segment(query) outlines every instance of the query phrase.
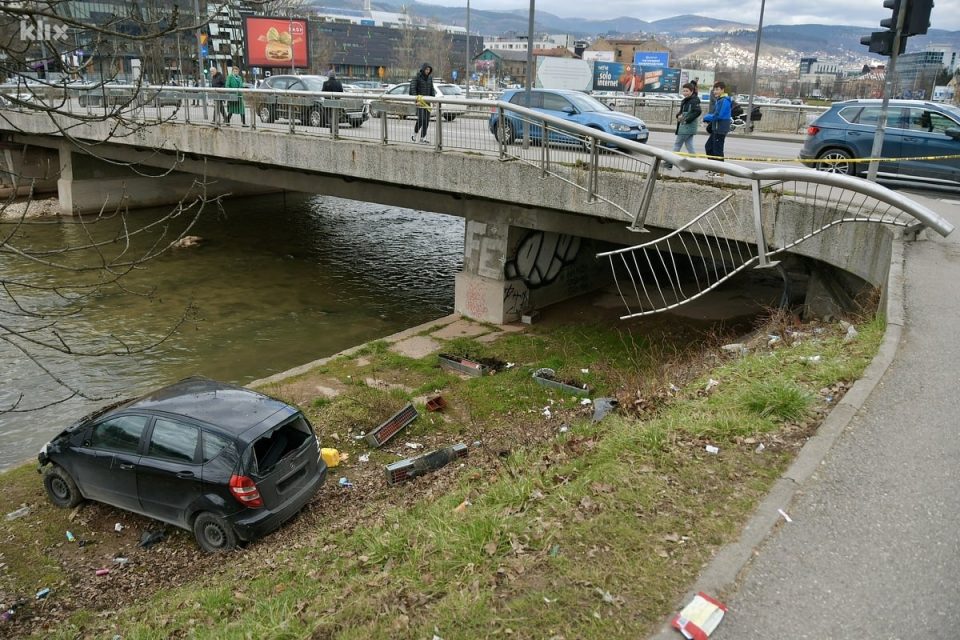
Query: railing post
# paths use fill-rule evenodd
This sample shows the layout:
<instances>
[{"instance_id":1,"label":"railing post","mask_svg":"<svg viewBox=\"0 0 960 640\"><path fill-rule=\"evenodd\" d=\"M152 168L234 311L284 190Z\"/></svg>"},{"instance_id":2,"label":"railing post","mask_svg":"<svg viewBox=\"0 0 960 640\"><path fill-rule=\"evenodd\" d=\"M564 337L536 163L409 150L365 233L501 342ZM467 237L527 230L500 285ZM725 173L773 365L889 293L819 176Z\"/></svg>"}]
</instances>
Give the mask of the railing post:
<instances>
[{"instance_id":1,"label":"railing post","mask_svg":"<svg viewBox=\"0 0 960 640\"><path fill-rule=\"evenodd\" d=\"M548 173L547 168L548 157L547 154L549 135L549 127L545 121L542 128L541 145L541 178L546 178Z\"/></svg>"},{"instance_id":2,"label":"railing post","mask_svg":"<svg viewBox=\"0 0 960 640\"><path fill-rule=\"evenodd\" d=\"M437 122L435 140L435 151L442 151L442 138L443 122L442 105L440 102L436 102L436 116Z\"/></svg>"},{"instance_id":3,"label":"railing post","mask_svg":"<svg viewBox=\"0 0 960 640\"><path fill-rule=\"evenodd\" d=\"M590 157L588 181L588 202L595 202L598 183L598 171L599 157L598 142L596 138L591 136L590 141Z\"/></svg>"},{"instance_id":4,"label":"railing post","mask_svg":"<svg viewBox=\"0 0 960 640\"><path fill-rule=\"evenodd\" d=\"M388 134L387 117L387 113L385 109L381 109L378 115L379 115L381 134L382 144L388 144Z\"/></svg>"},{"instance_id":5,"label":"railing post","mask_svg":"<svg viewBox=\"0 0 960 640\"><path fill-rule=\"evenodd\" d=\"M500 149L500 159L502 160L506 159L505 125L505 112L502 106L498 106L497 108L498 112L498 132L497 139Z\"/></svg>"},{"instance_id":6,"label":"railing post","mask_svg":"<svg viewBox=\"0 0 960 640\"><path fill-rule=\"evenodd\" d=\"M627 227L629 231L640 232L646 232L644 225L652 199L656 181L658 177L661 161L659 157L654 157L652 165L645 181L640 206L632 224Z\"/></svg>"},{"instance_id":7,"label":"railing post","mask_svg":"<svg viewBox=\"0 0 960 640\"><path fill-rule=\"evenodd\" d=\"M291 102L288 102L288 107L287 111L288 117L288 132L292 134L295 133L295 121L296 117L295 110L295 106L292 102L293 98L290 98ZM278 101L284 96L279 96Z\"/></svg>"},{"instance_id":8,"label":"railing post","mask_svg":"<svg viewBox=\"0 0 960 640\"><path fill-rule=\"evenodd\" d=\"M330 110L329 119L330 117L330 125L331 139L335 140L339 139L339 129L340 111L339 107L335 107Z\"/></svg>"},{"instance_id":9,"label":"railing post","mask_svg":"<svg viewBox=\"0 0 960 640\"><path fill-rule=\"evenodd\" d=\"M184 111L184 122L188 124L190 123L190 104L192 95L190 92L184 91L182 95L182 103Z\"/></svg>"},{"instance_id":10,"label":"railing post","mask_svg":"<svg viewBox=\"0 0 960 640\"><path fill-rule=\"evenodd\" d=\"M762 213L761 185L759 180L752 180L752 205L754 221L755 233L759 261L758 268L764 268L776 266L780 261L770 261L767 256L767 245L763 228Z\"/></svg>"}]
</instances>

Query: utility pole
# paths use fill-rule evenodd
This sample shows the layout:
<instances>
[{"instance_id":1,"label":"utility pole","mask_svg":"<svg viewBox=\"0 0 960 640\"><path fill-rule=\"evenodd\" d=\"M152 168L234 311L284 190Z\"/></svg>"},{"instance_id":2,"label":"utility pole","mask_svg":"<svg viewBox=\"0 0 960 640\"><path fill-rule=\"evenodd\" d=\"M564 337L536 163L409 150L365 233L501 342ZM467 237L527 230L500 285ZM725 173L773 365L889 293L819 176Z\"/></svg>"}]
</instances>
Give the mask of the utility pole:
<instances>
[{"instance_id":1,"label":"utility pole","mask_svg":"<svg viewBox=\"0 0 960 640\"><path fill-rule=\"evenodd\" d=\"M761 6L756 40L755 51L751 80L751 86L744 129L747 134L752 133L752 115L754 102L754 98L756 91L758 61L760 49L762 33L763 18L765 7L765 0L761 0Z\"/></svg>"},{"instance_id":2,"label":"utility pole","mask_svg":"<svg viewBox=\"0 0 960 640\"><path fill-rule=\"evenodd\" d=\"M533 62L534 16L535 18L535 0L530 0L528 23L528 39L526 84L525 95L525 105L528 109L532 104L532 88L534 75ZM530 140L529 133L529 123L528 119L524 118L523 144L524 148L528 148Z\"/></svg>"},{"instance_id":3,"label":"utility pole","mask_svg":"<svg viewBox=\"0 0 960 640\"><path fill-rule=\"evenodd\" d=\"M466 90L466 98L469 99L470 95L470 84L471 80L470 65L471 58L470 37L470 0L467 0L466 11L466 43L465 66L464 70Z\"/></svg>"}]
</instances>

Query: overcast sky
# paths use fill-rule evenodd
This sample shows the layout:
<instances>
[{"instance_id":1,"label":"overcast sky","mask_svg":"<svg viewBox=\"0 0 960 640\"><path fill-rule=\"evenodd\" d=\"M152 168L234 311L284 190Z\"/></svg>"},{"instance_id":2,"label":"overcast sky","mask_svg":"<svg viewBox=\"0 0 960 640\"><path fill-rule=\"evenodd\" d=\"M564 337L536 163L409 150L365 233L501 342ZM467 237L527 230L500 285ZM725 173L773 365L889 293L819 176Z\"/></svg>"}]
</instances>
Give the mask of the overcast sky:
<instances>
[{"instance_id":1,"label":"overcast sky","mask_svg":"<svg viewBox=\"0 0 960 640\"><path fill-rule=\"evenodd\" d=\"M627 16L649 21L685 14L694 14L740 22L756 22L759 17L761 0L607 0L603 2L590 3L590 13L585 12L583 0L535 0L537 9L563 17L601 18L606 19ZM879 21L890 16L890 9L883 9L883 0L768 0L765 7L764 24L825 24L879 27ZM960 0L936 0L930 19L933 27L950 30L960 30ZM528 9L529 3L522 0L470 0L471 9L488 10ZM466 6L466 0L419 0L428 3L449 6Z\"/></svg>"}]
</instances>

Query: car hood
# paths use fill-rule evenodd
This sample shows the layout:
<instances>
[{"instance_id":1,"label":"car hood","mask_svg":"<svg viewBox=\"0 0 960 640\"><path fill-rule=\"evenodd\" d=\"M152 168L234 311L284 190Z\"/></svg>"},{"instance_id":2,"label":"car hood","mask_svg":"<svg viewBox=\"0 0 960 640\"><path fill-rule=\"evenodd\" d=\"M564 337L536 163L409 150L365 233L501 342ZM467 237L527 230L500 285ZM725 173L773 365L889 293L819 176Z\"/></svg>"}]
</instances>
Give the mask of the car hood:
<instances>
[{"instance_id":1,"label":"car hood","mask_svg":"<svg viewBox=\"0 0 960 640\"><path fill-rule=\"evenodd\" d=\"M615 124L613 123L636 127L645 127L645 123L640 119L630 115L617 113L588 112L583 114L586 118L598 123Z\"/></svg>"}]
</instances>

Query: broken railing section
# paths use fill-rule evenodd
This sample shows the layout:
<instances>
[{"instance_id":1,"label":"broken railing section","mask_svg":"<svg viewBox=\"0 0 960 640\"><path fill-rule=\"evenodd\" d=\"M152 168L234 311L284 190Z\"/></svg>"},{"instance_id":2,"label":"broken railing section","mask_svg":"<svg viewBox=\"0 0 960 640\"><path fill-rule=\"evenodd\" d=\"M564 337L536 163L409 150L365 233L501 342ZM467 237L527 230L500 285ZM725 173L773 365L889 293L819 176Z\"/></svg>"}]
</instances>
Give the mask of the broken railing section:
<instances>
[{"instance_id":1,"label":"broken railing section","mask_svg":"<svg viewBox=\"0 0 960 640\"><path fill-rule=\"evenodd\" d=\"M741 227L737 212L731 204L732 193L702 213L682 227L661 238L632 247L601 253L597 257L608 257L616 286L627 311L620 319L652 314L668 310L700 297L759 260L755 246L731 239Z\"/></svg>"},{"instance_id":2,"label":"broken railing section","mask_svg":"<svg viewBox=\"0 0 960 640\"><path fill-rule=\"evenodd\" d=\"M452 446L443 448L418 456L402 460L386 465L385 471L388 484L393 485L441 468L457 459L466 458L468 454L468 447L461 443Z\"/></svg>"}]
</instances>

